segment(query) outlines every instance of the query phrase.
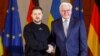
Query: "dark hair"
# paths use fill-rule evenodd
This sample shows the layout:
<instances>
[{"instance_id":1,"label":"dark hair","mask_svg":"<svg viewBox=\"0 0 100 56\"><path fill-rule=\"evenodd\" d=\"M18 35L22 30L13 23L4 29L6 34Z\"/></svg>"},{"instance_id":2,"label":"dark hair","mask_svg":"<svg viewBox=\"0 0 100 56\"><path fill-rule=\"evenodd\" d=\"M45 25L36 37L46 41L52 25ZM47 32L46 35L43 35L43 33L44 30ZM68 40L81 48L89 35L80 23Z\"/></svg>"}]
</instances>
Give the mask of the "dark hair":
<instances>
[{"instance_id":1,"label":"dark hair","mask_svg":"<svg viewBox=\"0 0 100 56\"><path fill-rule=\"evenodd\" d=\"M40 9L42 11L44 10L40 7L38 6L35 7L31 10Z\"/></svg>"}]
</instances>

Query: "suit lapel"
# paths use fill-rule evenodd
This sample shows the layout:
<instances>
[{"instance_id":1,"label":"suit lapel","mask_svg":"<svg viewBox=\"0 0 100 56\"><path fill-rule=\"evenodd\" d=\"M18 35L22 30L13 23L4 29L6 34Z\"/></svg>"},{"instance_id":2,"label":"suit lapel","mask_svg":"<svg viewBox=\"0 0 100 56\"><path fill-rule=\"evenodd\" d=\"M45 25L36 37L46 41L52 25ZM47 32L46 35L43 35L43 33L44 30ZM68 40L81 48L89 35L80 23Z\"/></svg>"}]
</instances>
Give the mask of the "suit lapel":
<instances>
[{"instance_id":1,"label":"suit lapel","mask_svg":"<svg viewBox=\"0 0 100 56\"><path fill-rule=\"evenodd\" d=\"M58 22L58 29L59 27L58 31L60 32L60 35L62 35L62 38L60 39L64 40L66 38L64 32L62 21L61 17L60 20Z\"/></svg>"},{"instance_id":2,"label":"suit lapel","mask_svg":"<svg viewBox=\"0 0 100 56\"><path fill-rule=\"evenodd\" d=\"M67 39L68 39L70 34L72 31L72 29L74 25L74 19L72 17L69 24L69 27L67 33Z\"/></svg>"},{"instance_id":3,"label":"suit lapel","mask_svg":"<svg viewBox=\"0 0 100 56\"><path fill-rule=\"evenodd\" d=\"M57 28L56 28L59 33L62 37L60 38L63 40L68 39L70 34L72 31L73 25L74 27L75 22L73 18L70 19L69 27L67 33L67 38L65 35L63 27L62 19L60 17L60 21L59 19L57 26L59 27Z\"/></svg>"}]
</instances>

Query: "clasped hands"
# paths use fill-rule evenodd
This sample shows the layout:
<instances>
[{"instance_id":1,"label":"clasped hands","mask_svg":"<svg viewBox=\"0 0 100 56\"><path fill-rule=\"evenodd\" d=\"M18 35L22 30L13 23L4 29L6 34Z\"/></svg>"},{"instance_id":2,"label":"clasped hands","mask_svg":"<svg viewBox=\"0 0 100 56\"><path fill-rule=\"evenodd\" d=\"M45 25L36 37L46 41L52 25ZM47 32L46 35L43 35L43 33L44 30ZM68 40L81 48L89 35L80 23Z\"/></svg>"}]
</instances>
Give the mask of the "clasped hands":
<instances>
[{"instance_id":1,"label":"clasped hands","mask_svg":"<svg viewBox=\"0 0 100 56\"><path fill-rule=\"evenodd\" d=\"M45 51L48 53L55 53L55 48L50 44L48 44L48 49Z\"/></svg>"}]
</instances>

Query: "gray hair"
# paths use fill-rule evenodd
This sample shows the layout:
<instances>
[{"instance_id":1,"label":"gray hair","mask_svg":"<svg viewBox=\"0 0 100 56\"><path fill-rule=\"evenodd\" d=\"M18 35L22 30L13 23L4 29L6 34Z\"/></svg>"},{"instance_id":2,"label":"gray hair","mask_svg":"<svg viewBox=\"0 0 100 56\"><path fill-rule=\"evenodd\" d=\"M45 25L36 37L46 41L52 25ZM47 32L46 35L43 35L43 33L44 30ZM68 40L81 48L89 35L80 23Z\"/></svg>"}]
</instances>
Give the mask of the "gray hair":
<instances>
[{"instance_id":1,"label":"gray hair","mask_svg":"<svg viewBox=\"0 0 100 56\"><path fill-rule=\"evenodd\" d=\"M67 5L65 6L69 6L70 10L72 10L72 6L71 3L67 2L62 2L59 7L60 10L62 8L60 7Z\"/></svg>"}]
</instances>

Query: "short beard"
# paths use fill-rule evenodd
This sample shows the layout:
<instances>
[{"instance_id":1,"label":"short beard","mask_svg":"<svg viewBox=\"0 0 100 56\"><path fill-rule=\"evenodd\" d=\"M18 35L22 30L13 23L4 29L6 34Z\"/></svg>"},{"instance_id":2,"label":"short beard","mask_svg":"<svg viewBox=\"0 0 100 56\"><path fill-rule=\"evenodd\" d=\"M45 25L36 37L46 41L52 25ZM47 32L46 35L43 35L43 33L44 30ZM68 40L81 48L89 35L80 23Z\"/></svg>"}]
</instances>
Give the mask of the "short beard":
<instances>
[{"instance_id":1,"label":"short beard","mask_svg":"<svg viewBox=\"0 0 100 56\"><path fill-rule=\"evenodd\" d=\"M36 20L32 21L37 24L41 24L41 20L39 21L34 21Z\"/></svg>"}]
</instances>

